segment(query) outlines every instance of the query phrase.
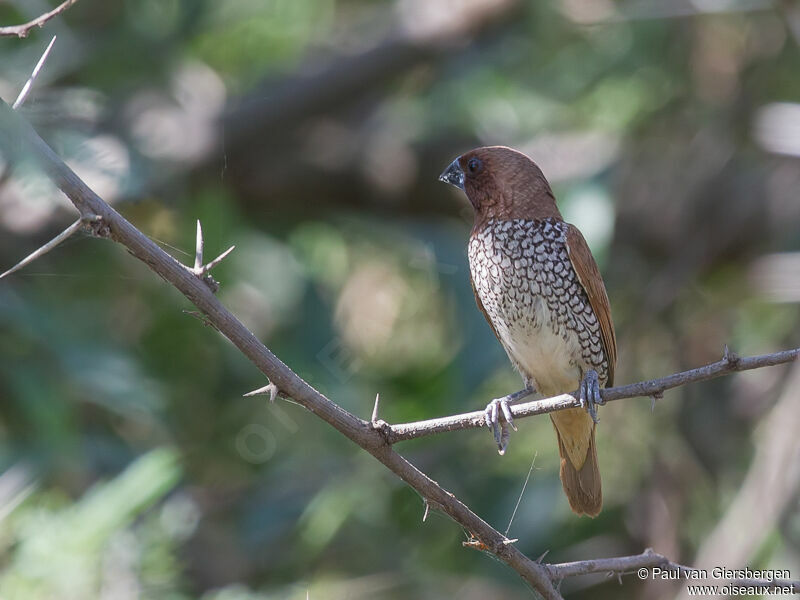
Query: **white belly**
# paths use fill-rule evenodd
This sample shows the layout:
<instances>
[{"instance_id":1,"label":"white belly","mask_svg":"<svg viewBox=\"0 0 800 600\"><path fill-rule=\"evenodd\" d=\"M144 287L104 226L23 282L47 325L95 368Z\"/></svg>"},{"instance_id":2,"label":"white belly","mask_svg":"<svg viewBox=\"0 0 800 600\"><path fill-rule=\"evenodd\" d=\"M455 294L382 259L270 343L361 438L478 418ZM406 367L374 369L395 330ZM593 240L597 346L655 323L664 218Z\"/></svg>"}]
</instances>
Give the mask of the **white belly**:
<instances>
[{"instance_id":1,"label":"white belly","mask_svg":"<svg viewBox=\"0 0 800 600\"><path fill-rule=\"evenodd\" d=\"M581 367L576 362L576 358L581 356L579 341L576 334L567 332L564 338L551 327L551 318L545 302L538 301L534 303L532 319L507 321L497 328L500 339L510 358L523 377L532 383L539 393L545 396L550 396L573 391L578 387L582 371Z\"/></svg>"}]
</instances>

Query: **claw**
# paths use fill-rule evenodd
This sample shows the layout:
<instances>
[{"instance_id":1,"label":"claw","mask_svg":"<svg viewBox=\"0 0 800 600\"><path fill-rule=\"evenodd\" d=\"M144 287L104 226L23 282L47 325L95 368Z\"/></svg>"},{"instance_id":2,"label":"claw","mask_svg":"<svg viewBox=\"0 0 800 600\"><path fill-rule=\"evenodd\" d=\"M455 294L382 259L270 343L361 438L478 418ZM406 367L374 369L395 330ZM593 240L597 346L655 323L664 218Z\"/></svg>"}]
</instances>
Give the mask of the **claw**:
<instances>
[{"instance_id":1,"label":"claw","mask_svg":"<svg viewBox=\"0 0 800 600\"><path fill-rule=\"evenodd\" d=\"M501 456L504 455L507 448L510 437L510 434L507 426L505 423L501 425L501 438L498 444L498 451Z\"/></svg>"},{"instance_id":2,"label":"claw","mask_svg":"<svg viewBox=\"0 0 800 600\"><path fill-rule=\"evenodd\" d=\"M604 402L600 394L599 379L597 372L591 368L585 374L580 384L579 391L579 398L581 406L589 413L595 423L599 422L598 421L596 406L603 405Z\"/></svg>"},{"instance_id":3,"label":"claw","mask_svg":"<svg viewBox=\"0 0 800 600\"><path fill-rule=\"evenodd\" d=\"M501 410L502 408L503 415L511 428L515 431L517 431L517 427L514 424L513 419L513 415L510 409L508 402L501 402L500 404Z\"/></svg>"},{"instance_id":4,"label":"claw","mask_svg":"<svg viewBox=\"0 0 800 600\"><path fill-rule=\"evenodd\" d=\"M532 388L528 387L526 389L491 401L486 407L484 412L486 426L492 429L494 438L497 445L499 454L503 455L507 448L510 435L509 427L517 432L517 428L514 423L513 414L509 405L519 399L528 396L533 392Z\"/></svg>"},{"instance_id":5,"label":"claw","mask_svg":"<svg viewBox=\"0 0 800 600\"><path fill-rule=\"evenodd\" d=\"M500 450L501 455L504 451L506 449L502 447L501 442L502 435L501 434L501 428L505 425L500 423L498 416L498 404L499 400L494 400L488 404L485 410L485 420L488 427L493 430L494 439Z\"/></svg>"}]
</instances>

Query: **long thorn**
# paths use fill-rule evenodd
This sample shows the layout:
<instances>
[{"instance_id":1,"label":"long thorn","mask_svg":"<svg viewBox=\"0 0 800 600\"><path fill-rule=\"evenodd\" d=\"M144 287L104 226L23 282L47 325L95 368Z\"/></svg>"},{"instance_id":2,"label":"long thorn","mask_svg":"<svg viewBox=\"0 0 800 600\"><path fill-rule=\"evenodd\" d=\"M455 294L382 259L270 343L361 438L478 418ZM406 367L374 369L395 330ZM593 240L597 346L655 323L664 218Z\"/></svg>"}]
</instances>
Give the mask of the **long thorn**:
<instances>
[{"instance_id":1,"label":"long thorn","mask_svg":"<svg viewBox=\"0 0 800 600\"><path fill-rule=\"evenodd\" d=\"M84 219L78 219L61 233L26 257L10 269L0 275L0 280L29 264L38 258L51 251L61 243L70 237L81 228Z\"/></svg>"},{"instance_id":2,"label":"long thorn","mask_svg":"<svg viewBox=\"0 0 800 600\"><path fill-rule=\"evenodd\" d=\"M197 222L196 235L196 249L194 267L194 271L199 274L201 271L203 263L203 246L204 246L202 229L200 220L198 218Z\"/></svg>"},{"instance_id":3,"label":"long thorn","mask_svg":"<svg viewBox=\"0 0 800 600\"><path fill-rule=\"evenodd\" d=\"M200 269L200 274L205 274L215 267L220 263L235 249L235 245L229 248L221 254L216 258Z\"/></svg>"},{"instance_id":4,"label":"long thorn","mask_svg":"<svg viewBox=\"0 0 800 600\"><path fill-rule=\"evenodd\" d=\"M250 397L260 395L270 395L270 402L274 402L279 392L278 388L274 383L270 383L270 384L247 393L242 395L245 397Z\"/></svg>"},{"instance_id":5,"label":"long thorn","mask_svg":"<svg viewBox=\"0 0 800 600\"><path fill-rule=\"evenodd\" d=\"M372 424L377 423L378 419L379 401L380 397L379 392L376 396L371 419Z\"/></svg>"},{"instance_id":6,"label":"long thorn","mask_svg":"<svg viewBox=\"0 0 800 600\"><path fill-rule=\"evenodd\" d=\"M56 36L54 35L47 47L34 68L31 75L23 87L12 106L12 109L16 109L23 104L29 93L33 85L33 84L45 62L56 40Z\"/></svg>"}]
</instances>

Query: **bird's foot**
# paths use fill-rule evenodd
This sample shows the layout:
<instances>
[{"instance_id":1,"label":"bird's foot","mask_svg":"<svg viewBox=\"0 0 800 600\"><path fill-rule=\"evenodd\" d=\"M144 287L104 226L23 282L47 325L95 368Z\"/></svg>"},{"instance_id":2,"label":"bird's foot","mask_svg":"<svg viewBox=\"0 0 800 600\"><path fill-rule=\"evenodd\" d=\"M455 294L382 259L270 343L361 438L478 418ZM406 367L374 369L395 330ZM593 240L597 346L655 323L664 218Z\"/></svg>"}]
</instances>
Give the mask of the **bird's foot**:
<instances>
[{"instance_id":1,"label":"bird's foot","mask_svg":"<svg viewBox=\"0 0 800 600\"><path fill-rule=\"evenodd\" d=\"M579 391L579 398L581 406L589 413L595 423L598 422L597 412L596 407L605 404L600 393L599 378L596 370L590 369L585 374L580 384Z\"/></svg>"},{"instance_id":2,"label":"bird's foot","mask_svg":"<svg viewBox=\"0 0 800 600\"><path fill-rule=\"evenodd\" d=\"M503 397L492 400L486 407L484 412L486 426L492 429L499 454L503 455L506 451L510 435L509 431L509 427L515 431L518 431L513 421L513 415L509 404L529 395L534 391L529 386L525 389Z\"/></svg>"}]
</instances>

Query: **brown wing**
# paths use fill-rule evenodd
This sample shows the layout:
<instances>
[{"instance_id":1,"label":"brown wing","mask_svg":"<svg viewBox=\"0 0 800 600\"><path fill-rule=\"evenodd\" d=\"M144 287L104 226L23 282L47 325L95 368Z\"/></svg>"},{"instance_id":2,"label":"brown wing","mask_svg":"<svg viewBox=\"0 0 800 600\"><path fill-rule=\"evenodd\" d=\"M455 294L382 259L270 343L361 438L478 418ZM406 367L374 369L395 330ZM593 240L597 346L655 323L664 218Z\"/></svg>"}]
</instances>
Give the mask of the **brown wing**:
<instances>
[{"instance_id":1,"label":"brown wing","mask_svg":"<svg viewBox=\"0 0 800 600\"><path fill-rule=\"evenodd\" d=\"M592 309L600 324L603 346L609 365L609 375L605 386L612 387L617 356L616 340L609 301L603 281L598 268L589 248L581 232L571 224L567 224L567 250L572 265L588 297Z\"/></svg>"}]
</instances>

